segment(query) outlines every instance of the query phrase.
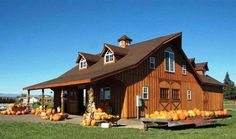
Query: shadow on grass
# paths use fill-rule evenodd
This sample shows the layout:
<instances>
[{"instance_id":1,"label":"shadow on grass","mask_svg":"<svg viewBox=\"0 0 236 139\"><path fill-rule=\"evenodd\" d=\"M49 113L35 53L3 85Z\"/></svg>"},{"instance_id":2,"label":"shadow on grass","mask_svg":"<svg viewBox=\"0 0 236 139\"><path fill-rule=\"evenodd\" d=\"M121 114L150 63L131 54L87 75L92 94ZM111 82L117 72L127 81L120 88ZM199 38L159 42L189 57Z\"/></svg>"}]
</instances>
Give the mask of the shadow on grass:
<instances>
[{"instance_id":1,"label":"shadow on grass","mask_svg":"<svg viewBox=\"0 0 236 139\"><path fill-rule=\"evenodd\" d=\"M171 127L165 126L161 127L151 126L148 128L157 129L162 129L176 131L180 130L195 129L203 129L210 128L223 127L228 125L226 124L219 124L209 125L196 127L193 123L193 125L187 125L181 126Z\"/></svg>"}]
</instances>

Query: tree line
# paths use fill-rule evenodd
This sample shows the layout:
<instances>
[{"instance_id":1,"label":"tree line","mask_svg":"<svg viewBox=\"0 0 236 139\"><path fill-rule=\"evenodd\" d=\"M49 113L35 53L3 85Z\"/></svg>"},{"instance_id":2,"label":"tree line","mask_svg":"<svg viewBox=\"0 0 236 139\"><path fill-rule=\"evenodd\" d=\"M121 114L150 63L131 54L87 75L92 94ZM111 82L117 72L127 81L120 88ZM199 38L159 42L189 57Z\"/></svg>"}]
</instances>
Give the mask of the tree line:
<instances>
[{"instance_id":1,"label":"tree line","mask_svg":"<svg viewBox=\"0 0 236 139\"><path fill-rule=\"evenodd\" d=\"M234 99L235 101L236 97L236 87L233 81L230 79L229 74L227 71L225 76L224 83L224 88L223 86L224 98L227 99L232 100Z\"/></svg>"}]
</instances>

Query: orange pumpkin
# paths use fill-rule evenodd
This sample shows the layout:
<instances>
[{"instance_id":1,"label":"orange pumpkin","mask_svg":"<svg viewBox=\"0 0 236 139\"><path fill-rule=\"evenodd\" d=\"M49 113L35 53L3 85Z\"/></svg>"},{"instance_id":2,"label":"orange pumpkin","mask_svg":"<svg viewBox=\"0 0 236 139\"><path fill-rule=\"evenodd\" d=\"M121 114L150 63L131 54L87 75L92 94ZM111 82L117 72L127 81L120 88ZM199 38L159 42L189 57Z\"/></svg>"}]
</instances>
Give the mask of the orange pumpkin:
<instances>
[{"instance_id":1,"label":"orange pumpkin","mask_svg":"<svg viewBox=\"0 0 236 139\"><path fill-rule=\"evenodd\" d=\"M47 109L46 112L47 115L51 115L52 113L52 109Z\"/></svg>"},{"instance_id":2,"label":"orange pumpkin","mask_svg":"<svg viewBox=\"0 0 236 139\"><path fill-rule=\"evenodd\" d=\"M179 120L178 114L174 113L172 116L173 121L175 121Z\"/></svg>"},{"instance_id":3,"label":"orange pumpkin","mask_svg":"<svg viewBox=\"0 0 236 139\"><path fill-rule=\"evenodd\" d=\"M223 115L226 116L228 115L228 110L226 109L223 110Z\"/></svg>"},{"instance_id":4,"label":"orange pumpkin","mask_svg":"<svg viewBox=\"0 0 236 139\"><path fill-rule=\"evenodd\" d=\"M87 120L86 123L87 126L90 126L91 124L91 120Z\"/></svg>"},{"instance_id":5,"label":"orange pumpkin","mask_svg":"<svg viewBox=\"0 0 236 139\"><path fill-rule=\"evenodd\" d=\"M52 118L54 120L52 121L57 121L61 120L62 116L59 114L54 114Z\"/></svg>"},{"instance_id":6,"label":"orange pumpkin","mask_svg":"<svg viewBox=\"0 0 236 139\"><path fill-rule=\"evenodd\" d=\"M204 117L205 117L205 112L203 111L201 111L201 116Z\"/></svg>"},{"instance_id":7,"label":"orange pumpkin","mask_svg":"<svg viewBox=\"0 0 236 139\"><path fill-rule=\"evenodd\" d=\"M8 113L6 111L2 111L2 114L5 115Z\"/></svg>"},{"instance_id":8,"label":"orange pumpkin","mask_svg":"<svg viewBox=\"0 0 236 139\"><path fill-rule=\"evenodd\" d=\"M185 120L185 118L186 118L184 114L180 113L179 115L178 113L178 118L181 120Z\"/></svg>"},{"instance_id":9,"label":"orange pumpkin","mask_svg":"<svg viewBox=\"0 0 236 139\"><path fill-rule=\"evenodd\" d=\"M91 126L95 126L96 125L96 121L94 120L91 121Z\"/></svg>"},{"instance_id":10,"label":"orange pumpkin","mask_svg":"<svg viewBox=\"0 0 236 139\"><path fill-rule=\"evenodd\" d=\"M104 111L100 108L98 108L97 111L98 113L102 113Z\"/></svg>"},{"instance_id":11,"label":"orange pumpkin","mask_svg":"<svg viewBox=\"0 0 236 139\"><path fill-rule=\"evenodd\" d=\"M32 109L31 112L31 114L35 114L36 110L34 109Z\"/></svg>"},{"instance_id":12,"label":"orange pumpkin","mask_svg":"<svg viewBox=\"0 0 236 139\"><path fill-rule=\"evenodd\" d=\"M205 111L205 117L210 117L210 113L207 111Z\"/></svg>"},{"instance_id":13,"label":"orange pumpkin","mask_svg":"<svg viewBox=\"0 0 236 139\"><path fill-rule=\"evenodd\" d=\"M54 109L52 109L51 113L54 114L56 113L56 110Z\"/></svg>"},{"instance_id":14,"label":"orange pumpkin","mask_svg":"<svg viewBox=\"0 0 236 139\"><path fill-rule=\"evenodd\" d=\"M187 111L184 111L183 113L186 119L186 117L189 117L189 115Z\"/></svg>"},{"instance_id":15,"label":"orange pumpkin","mask_svg":"<svg viewBox=\"0 0 236 139\"><path fill-rule=\"evenodd\" d=\"M94 118L96 120L100 120L101 118L101 116L97 114L96 114Z\"/></svg>"},{"instance_id":16,"label":"orange pumpkin","mask_svg":"<svg viewBox=\"0 0 236 139\"><path fill-rule=\"evenodd\" d=\"M195 112L197 116L201 116L201 111L200 110L196 110Z\"/></svg>"}]
</instances>

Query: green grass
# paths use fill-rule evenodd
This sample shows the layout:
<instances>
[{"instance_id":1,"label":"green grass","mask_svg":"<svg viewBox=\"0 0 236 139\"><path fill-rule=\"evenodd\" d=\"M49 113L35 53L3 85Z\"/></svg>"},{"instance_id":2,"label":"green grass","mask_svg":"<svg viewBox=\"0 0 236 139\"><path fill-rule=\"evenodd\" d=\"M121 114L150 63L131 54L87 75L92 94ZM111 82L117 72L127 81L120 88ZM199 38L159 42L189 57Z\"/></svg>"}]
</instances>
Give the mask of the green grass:
<instances>
[{"instance_id":1,"label":"green grass","mask_svg":"<svg viewBox=\"0 0 236 139\"><path fill-rule=\"evenodd\" d=\"M200 128L189 128L176 130L166 129L161 129L153 128L145 131L138 129L113 128L109 129L103 129L98 127L92 128L94 127L82 127L78 125L71 124L35 123L11 122L0 122L0 135L1 139L21 138L40 139L48 139L46 138L55 139L61 139L59 138L66 139L79 139L83 138L90 139L100 139L113 138L111 139L118 138L116 139L125 138L131 139L146 138L158 138L162 139L166 138L175 139L182 139L186 138L197 139L218 139L216 138L223 139L231 139L229 138L236 139L236 112L229 112L234 116L230 119L226 119L218 122L218 124L216 127Z\"/></svg>"},{"instance_id":2,"label":"green grass","mask_svg":"<svg viewBox=\"0 0 236 139\"><path fill-rule=\"evenodd\" d=\"M224 100L224 108L226 108L230 110L236 110L236 99L235 101L231 100Z\"/></svg>"}]
</instances>

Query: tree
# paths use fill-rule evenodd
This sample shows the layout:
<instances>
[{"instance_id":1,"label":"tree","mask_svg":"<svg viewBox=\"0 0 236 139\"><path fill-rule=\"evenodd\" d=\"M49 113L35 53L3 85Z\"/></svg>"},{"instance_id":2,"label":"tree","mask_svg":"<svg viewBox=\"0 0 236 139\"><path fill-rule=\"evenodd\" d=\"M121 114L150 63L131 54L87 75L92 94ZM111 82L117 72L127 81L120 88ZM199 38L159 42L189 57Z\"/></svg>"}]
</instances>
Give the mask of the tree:
<instances>
[{"instance_id":1,"label":"tree","mask_svg":"<svg viewBox=\"0 0 236 139\"><path fill-rule=\"evenodd\" d=\"M234 83L230 78L228 72L226 72L226 75L224 81L224 85L225 85L223 90L224 94L224 98L227 99L235 99L236 97L236 85L235 87Z\"/></svg>"}]
</instances>

